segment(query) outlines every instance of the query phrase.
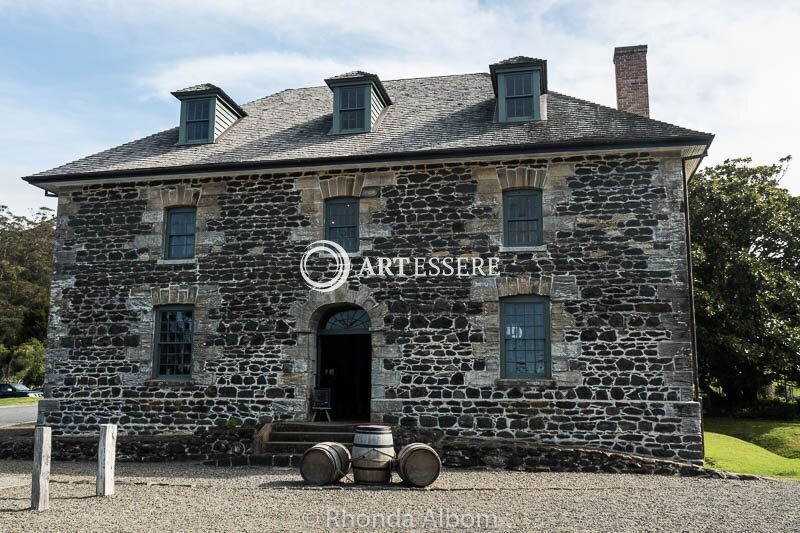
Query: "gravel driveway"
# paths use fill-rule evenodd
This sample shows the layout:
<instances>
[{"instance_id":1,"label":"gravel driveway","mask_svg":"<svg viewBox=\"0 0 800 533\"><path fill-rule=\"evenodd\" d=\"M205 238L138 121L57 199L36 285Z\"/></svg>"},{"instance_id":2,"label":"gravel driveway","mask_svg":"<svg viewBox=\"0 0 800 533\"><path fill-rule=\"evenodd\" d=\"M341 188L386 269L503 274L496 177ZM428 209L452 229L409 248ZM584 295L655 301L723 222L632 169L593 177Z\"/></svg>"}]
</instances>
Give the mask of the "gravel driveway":
<instances>
[{"instance_id":1,"label":"gravel driveway","mask_svg":"<svg viewBox=\"0 0 800 533\"><path fill-rule=\"evenodd\" d=\"M29 505L30 462L0 460L0 522L3 530L64 531L143 531L166 530L197 531L293 531L355 529L433 530L458 528L525 531L548 530L640 530L795 531L800 523L800 484L774 481L738 481L627 475L531 473L500 471L448 470L428 489L406 489L399 485L377 489L367 489L348 483L332 488L313 488L303 485L295 470L250 467L218 468L189 464L117 464L117 495L106 498L94 497L94 463L55 463L51 472L51 510L39 513L26 510Z\"/></svg>"}]
</instances>

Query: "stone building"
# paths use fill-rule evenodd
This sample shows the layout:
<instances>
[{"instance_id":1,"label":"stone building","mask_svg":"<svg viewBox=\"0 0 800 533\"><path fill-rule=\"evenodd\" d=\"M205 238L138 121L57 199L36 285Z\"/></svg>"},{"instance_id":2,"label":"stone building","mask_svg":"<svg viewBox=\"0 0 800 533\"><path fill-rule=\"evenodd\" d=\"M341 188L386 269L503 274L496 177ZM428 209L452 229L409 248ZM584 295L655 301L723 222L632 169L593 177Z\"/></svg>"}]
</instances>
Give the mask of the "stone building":
<instances>
[{"instance_id":1,"label":"stone building","mask_svg":"<svg viewBox=\"0 0 800 533\"><path fill-rule=\"evenodd\" d=\"M644 46L615 50L619 110L549 91L546 61L520 56L491 65L488 73L383 81L375 75L357 71L326 80L326 86L286 90L240 106L219 88L206 83L173 93L182 105L179 126L25 179L59 198L46 375L46 399L40 403L40 420L62 436L95 432L98 423L115 422L126 435L191 434L216 426L261 426L275 421L310 420L314 389L329 389L333 418L372 421L463 436L526 439L535 442L623 451L689 462L701 462L702 450L687 247L686 186L714 136L650 119ZM337 243L346 251L350 272L334 290L315 290L300 272L304 256L309 279L325 281L341 273L342 266L308 247L321 239Z\"/></svg>"}]
</instances>

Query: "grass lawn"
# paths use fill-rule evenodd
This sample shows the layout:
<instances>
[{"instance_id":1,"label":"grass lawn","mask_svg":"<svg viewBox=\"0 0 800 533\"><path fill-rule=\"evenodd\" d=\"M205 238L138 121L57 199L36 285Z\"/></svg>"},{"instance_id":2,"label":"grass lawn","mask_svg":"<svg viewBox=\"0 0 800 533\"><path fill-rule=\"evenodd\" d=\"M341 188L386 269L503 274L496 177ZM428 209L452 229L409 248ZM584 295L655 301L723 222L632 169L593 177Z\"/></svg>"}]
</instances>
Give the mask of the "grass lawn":
<instances>
[{"instance_id":1,"label":"grass lawn","mask_svg":"<svg viewBox=\"0 0 800 533\"><path fill-rule=\"evenodd\" d=\"M800 423L768 420L721 418L705 417L704 422L704 429L709 432L727 435L755 444L771 452L784 457L794 459L800 459Z\"/></svg>"},{"instance_id":2,"label":"grass lawn","mask_svg":"<svg viewBox=\"0 0 800 533\"><path fill-rule=\"evenodd\" d=\"M731 436L710 432L705 432L706 466L727 471L777 477L791 478L800 480L800 459L791 459L778 455L758 446Z\"/></svg>"},{"instance_id":3,"label":"grass lawn","mask_svg":"<svg viewBox=\"0 0 800 533\"><path fill-rule=\"evenodd\" d=\"M15 406L20 405L31 404L35 404L43 398L4 398L0 400L0 407Z\"/></svg>"}]
</instances>

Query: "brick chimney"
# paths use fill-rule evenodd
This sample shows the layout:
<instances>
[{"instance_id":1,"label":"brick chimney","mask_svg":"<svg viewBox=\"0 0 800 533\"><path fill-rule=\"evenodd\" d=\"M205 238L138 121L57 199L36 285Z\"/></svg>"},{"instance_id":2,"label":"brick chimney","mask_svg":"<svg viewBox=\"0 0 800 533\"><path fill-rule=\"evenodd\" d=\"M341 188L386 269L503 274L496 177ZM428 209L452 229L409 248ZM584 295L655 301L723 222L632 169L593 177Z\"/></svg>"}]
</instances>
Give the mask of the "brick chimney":
<instances>
[{"instance_id":1,"label":"brick chimney","mask_svg":"<svg viewBox=\"0 0 800 533\"><path fill-rule=\"evenodd\" d=\"M633 113L649 118L649 97L646 55L648 50L646 44L637 46L617 47L614 52L614 61L616 77L617 105L619 110Z\"/></svg>"}]
</instances>

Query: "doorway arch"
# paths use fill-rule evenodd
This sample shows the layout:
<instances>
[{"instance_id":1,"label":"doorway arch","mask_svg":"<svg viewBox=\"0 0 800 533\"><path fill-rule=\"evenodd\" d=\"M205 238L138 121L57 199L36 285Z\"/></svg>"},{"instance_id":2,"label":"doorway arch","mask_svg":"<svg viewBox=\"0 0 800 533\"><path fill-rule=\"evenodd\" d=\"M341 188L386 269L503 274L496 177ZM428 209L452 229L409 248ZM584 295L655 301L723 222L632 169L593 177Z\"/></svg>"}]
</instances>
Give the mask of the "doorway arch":
<instances>
[{"instance_id":1,"label":"doorway arch","mask_svg":"<svg viewBox=\"0 0 800 533\"><path fill-rule=\"evenodd\" d=\"M334 420L361 421L370 421L372 349L371 328L371 319L363 308L353 305L335 307L321 317L317 330L317 364L316 387L331 390L331 415Z\"/></svg>"}]
</instances>

